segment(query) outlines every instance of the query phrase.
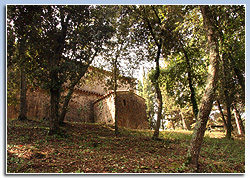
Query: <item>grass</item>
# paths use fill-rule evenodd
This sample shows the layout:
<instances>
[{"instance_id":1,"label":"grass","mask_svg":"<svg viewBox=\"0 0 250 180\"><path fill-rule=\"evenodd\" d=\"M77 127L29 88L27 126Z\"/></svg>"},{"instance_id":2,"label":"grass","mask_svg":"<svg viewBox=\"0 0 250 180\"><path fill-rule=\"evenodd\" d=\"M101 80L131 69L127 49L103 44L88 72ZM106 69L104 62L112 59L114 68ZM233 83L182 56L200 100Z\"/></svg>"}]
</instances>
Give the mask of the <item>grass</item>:
<instances>
[{"instance_id":1,"label":"grass","mask_svg":"<svg viewBox=\"0 0 250 180\"><path fill-rule=\"evenodd\" d=\"M157 141L151 139L153 131L147 130L132 130L124 128L120 128L120 133L118 137L115 137L114 129L108 126L99 124L67 123L62 129L64 133L60 135L48 136L48 124L40 121L30 121L22 122L15 120L7 122L7 172L10 173L191 173L195 172L204 173L245 173L245 144L244 139L240 139L228 140L224 138L224 134L214 132L206 134L204 140L201 152L198 171L194 171L191 167L185 165L185 156L193 133L189 131L161 131L160 136L161 140Z\"/></svg>"}]
</instances>

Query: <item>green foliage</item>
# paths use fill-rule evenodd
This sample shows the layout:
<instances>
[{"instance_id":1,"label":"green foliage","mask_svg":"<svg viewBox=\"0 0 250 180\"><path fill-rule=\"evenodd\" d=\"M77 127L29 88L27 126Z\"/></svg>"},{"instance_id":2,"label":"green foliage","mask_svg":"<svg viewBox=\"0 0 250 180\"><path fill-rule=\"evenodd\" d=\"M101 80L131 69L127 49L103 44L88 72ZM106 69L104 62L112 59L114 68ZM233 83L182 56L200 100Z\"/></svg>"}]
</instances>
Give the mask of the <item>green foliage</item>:
<instances>
[{"instance_id":1,"label":"green foliage","mask_svg":"<svg viewBox=\"0 0 250 180\"><path fill-rule=\"evenodd\" d=\"M12 67L8 67L7 72L7 80L8 78L7 85L7 104L8 106L13 105L15 106L20 103L17 97L20 90L20 81L18 81L20 78L20 73L18 67L17 67L13 65Z\"/></svg>"},{"instance_id":2,"label":"green foliage","mask_svg":"<svg viewBox=\"0 0 250 180\"><path fill-rule=\"evenodd\" d=\"M188 73L192 74L191 75L192 84L195 89L195 95L197 102L199 102L203 93L204 86L207 72L206 67L207 63L207 59L206 50L204 46L206 39L203 29L201 28L202 20L196 6L185 6L182 10L178 9L183 20L177 23L176 22L176 27L173 32L173 36L179 43L179 45L175 46L171 53L166 53L164 57L165 62L165 66L161 73L161 79L162 85L171 97L175 98L177 104L182 107L189 102L191 103L190 96L191 93L189 87L188 77ZM187 55L190 63L190 70L186 60Z\"/></svg>"},{"instance_id":3,"label":"green foliage","mask_svg":"<svg viewBox=\"0 0 250 180\"><path fill-rule=\"evenodd\" d=\"M110 36L113 31L112 27L109 24L109 20L103 18L103 14L107 12L104 7L98 6L95 7L91 6L20 6L8 5L8 22L14 23L12 27L10 23L8 27L9 33L8 40L11 40L12 35L11 30L15 31L14 36L21 37L25 34L25 36L29 36L29 40L25 45L26 49L25 50L30 58L25 61L32 67L29 73L32 77L36 79L35 83L44 84L43 87L47 89L56 85L50 84L50 72L55 71L59 76L59 85L68 80L74 81L82 70L82 67L93 60L95 53L99 52L101 46ZM33 28L32 31L24 28L24 23L28 24L27 27ZM56 58L58 62L51 68L51 64ZM23 13L24 17L23 19L22 17L20 13ZM11 48L8 49L11 55ZM10 47L12 41L9 41ZM20 59L20 61L24 61L24 59ZM25 19L26 16L30 18Z\"/></svg>"},{"instance_id":4,"label":"green foliage","mask_svg":"<svg viewBox=\"0 0 250 180\"><path fill-rule=\"evenodd\" d=\"M49 90L51 98L51 124L51 129L50 133L53 133L58 126L59 116L59 101L64 100L63 106L60 117L60 121L63 121L69 101L71 97L74 87L84 75L94 59L103 48L102 47L111 37L114 30L108 17L111 15L105 6L89 6L85 5L81 6L65 5L39 5L35 6L17 5L9 5L7 10L8 34L8 42L9 46L8 55L8 61L10 65L16 63L19 68L25 69L30 81L44 89ZM63 90L62 84L68 83L69 89L72 89L64 99L60 97ZM11 58L15 54L12 50L15 50L13 41L17 41L18 58Z\"/></svg>"},{"instance_id":5,"label":"green foliage","mask_svg":"<svg viewBox=\"0 0 250 180\"><path fill-rule=\"evenodd\" d=\"M146 74L144 70L143 71L143 81L138 83L138 89L139 95L143 97L145 100L146 108L146 112L149 124L149 127L150 129L154 129L155 123L155 116L156 112L155 111L156 101L156 97L155 93L150 77L150 73Z\"/></svg>"},{"instance_id":6,"label":"green foliage","mask_svg":"<svg viewBox=\"0 0 250 180\"><path fill-rule=\"evenodd\" d=\"M221 75L219 79L220 85L218 91L218 96L223 97L226 90L227 91L229 98L245 107L245 45L245 6L217 6L212 9L214 14L220 18L216 22L217 26L220 33L220 51L222 63L221 64ZM221 102L225 103L225 98L221 98L220 97Z\"/></svg>"}]
</instances>

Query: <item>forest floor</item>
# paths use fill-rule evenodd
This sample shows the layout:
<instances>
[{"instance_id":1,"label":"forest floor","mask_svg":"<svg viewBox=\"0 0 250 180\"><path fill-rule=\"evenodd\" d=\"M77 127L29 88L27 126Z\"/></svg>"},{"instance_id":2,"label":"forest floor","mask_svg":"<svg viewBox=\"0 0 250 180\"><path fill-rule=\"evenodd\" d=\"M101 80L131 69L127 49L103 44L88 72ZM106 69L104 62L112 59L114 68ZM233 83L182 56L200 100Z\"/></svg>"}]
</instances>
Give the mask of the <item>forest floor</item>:
<instances>
[{"instance_id":1,"label":"forest floor","mask_svg":"<svg viewBox=\"0 0 250 180\"><path fill-rule=\"evenodd\" d=\"M8 120L7 125L7 173L191 173L196 172L201 173L245 173L245 141L244 137L231 140L224 139L224 133L206 133L202 147L199 163L199 167L196 171L192 168L185 165L185 157L190 142L192 131L160 131L160 140L151 140L153 131L147 130L133 130L121 128L119 136L115 137L114 129L109 126L98 124L72 123L67 122L63 128L61 135L48 136L48 124L40 121L28 121L22 122L15 120Z\"/></svg>"}]
</instances>

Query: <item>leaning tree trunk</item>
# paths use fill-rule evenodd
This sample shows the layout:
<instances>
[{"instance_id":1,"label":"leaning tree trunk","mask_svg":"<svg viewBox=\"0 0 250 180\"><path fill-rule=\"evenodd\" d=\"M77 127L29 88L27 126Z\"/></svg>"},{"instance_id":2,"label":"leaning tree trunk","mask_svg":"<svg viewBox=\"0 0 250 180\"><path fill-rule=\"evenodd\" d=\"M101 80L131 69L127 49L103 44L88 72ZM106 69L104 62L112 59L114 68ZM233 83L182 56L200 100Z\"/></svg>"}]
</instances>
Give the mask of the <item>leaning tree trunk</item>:
<instances>
[{"instance_id":1,"label":"leaning tree trunk","mask_svg":"<svg viewBox=\"0 0 250 180\"><path fill-rule=\"evenodd\" d=\"M64 101L61 111L58 122L60 126L61 125L65 124L64 123L64 121L66 114L68 105L72 95L74 91L74 87L76 86L70 86L67 94Z\"/></svg>"},{"instance_id":2,"label":"leaning tree trunk","mask_svg":"<svg viewBox=\"0 0 250 180\"><path fill-rule=\"evenodd\" d=\"M180 113L182 121L183 128L184 130L188 130L188 129L184 115L181 109L180 112Z\"/></svg>"},{"instance_id":3,"label":"leaning tree trunk","mask_svg":"<svg viewBox=\"0 0 250 180\"><path fill-rule=\"evenodd\" d=\"M221 105L219 100L217 100L217 104L222 118L224 125L224 129L226 130L227 129L227 125L224 114L222 110Z\"/></svg>"},{"instance_id":4,"label":"leaning tree trunk","mask_svg":"<svg viewBox=\"0 0 250 180\"><path fill-rule=\"evenodd\" d=\"M72 95L74 91L74 88L76 85L85 74L88 68L90 63L89 63L84 67L83 68L81 72L71 84L69 88L68 92L65 98L62 108L59 118L59 125L61 125L65 122L64 121L66 114L68 105Z\"/></svg>"},{"instance_id":5,"label":"leaning tree trunk","mask_svg":"<svg viewBox=\"0 0 250 180\"><path fill-rule=\"evenodd\" d=\"M216 30L216 28L214 25L214 20L211 13L209 6L200 6L203 17L204 25L206 29L207 33L208 41L208 45L210 49L210 64L208 70L208 75L206 85L205 92L201 101L199 111L197 118L196 126L195 126L191 141L190 147L189 147L187 155L187 161L196 167L198 167L198 161L206 127L206 126L208 119L213 103L214 95L215 93L218 76L219 66L219 59L218 38Z\"/></svg>"},{"instance_id":6,"label":"leaning tree trunk","mask_svg":"<svg viewBox=\"0 0 250 180\"><path fill-rule=\"evenodd\" d=\"M233 110L236 122L237 127L238 129L238 133L241 135L245 135L245 131L244 127L240 114L237 109L236 104L236 103L231 104L233 105Z\"/></svg>"}]
</instances>

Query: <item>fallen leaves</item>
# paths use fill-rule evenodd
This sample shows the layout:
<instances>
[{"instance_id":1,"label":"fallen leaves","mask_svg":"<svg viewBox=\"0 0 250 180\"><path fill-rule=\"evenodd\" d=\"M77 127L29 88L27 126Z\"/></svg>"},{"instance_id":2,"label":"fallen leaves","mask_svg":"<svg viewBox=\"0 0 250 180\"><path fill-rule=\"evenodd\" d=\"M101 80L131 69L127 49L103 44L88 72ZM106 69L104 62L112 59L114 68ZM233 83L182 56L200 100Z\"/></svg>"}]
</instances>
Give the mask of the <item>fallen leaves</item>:
<instances>
[{"instance_id":1,"label":"fallen leaves","mask_svg":"<svg viewBox=\"0 0 250 180\"><path fill-rule=\"evenodd\" d=\"M151 131L137 131L125 129L120 129L121 133L118 137L114 137L114 133L110 127L94 124L68 123L64 126L65 137L57 136L47 136L47 130L40 122L37 130L30 131L33 127L29 124L24 124L17 122L8 124L7 149L7 172L12 173L80 173L164 173L187 172L191 172L193 170L183 165L189 141L185 138L191 133L182 134L173 132L162 134L162 141L155 141L151 139ZM214 172L215 168L210 167L209 164L216 161L217 172L233 171L229 166L234 167L236 172L244 172L244 156L242 161L238 163L232 160L232 163L222 160L216 159L212 161L208 161L209 157L214 155L214 150L206 149L212 146L210 145L216 141L213 140L205 141L204 151L201 164L204 172ZM231 152L236 154L237 150L231 151L230 147L223 149L219 149L215 146L217 152L223 152L228 154ZM243 147L237 149L244 155L244 147L240 140L238 145L234 147ZM34 121L32 125L37 126ZM225 171L223 169L225 166Z\"/></svg>"},{"instance_id":2,"label":"fallen leaves","mask_svg":"<svg viewBox=\"0 0 250 180\"><path fill-rule=\"evenodd\" d=\"M37 148L33 147L30 145L7 145L7 152L9 156L15 156L19 158L29 159L33 158L37 158L41 159L42 157L46 157L47 152L40 152Z\"/></svg>"}]
</instances>

